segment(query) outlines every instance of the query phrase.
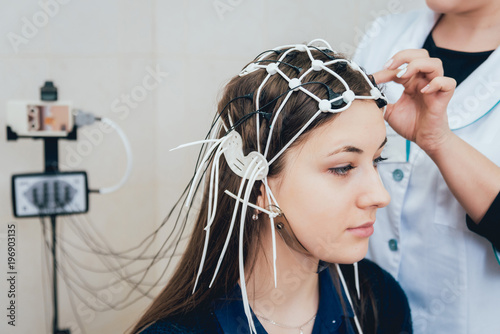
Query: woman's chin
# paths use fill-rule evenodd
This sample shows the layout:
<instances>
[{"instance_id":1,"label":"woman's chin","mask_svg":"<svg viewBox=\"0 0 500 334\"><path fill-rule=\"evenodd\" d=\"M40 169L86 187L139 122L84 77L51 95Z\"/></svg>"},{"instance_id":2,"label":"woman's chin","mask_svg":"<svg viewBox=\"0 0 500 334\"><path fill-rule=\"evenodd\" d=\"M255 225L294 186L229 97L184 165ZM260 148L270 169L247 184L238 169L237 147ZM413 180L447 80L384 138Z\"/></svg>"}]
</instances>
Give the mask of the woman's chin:
<instances>
[{"instance_id":1,"label":"woman's chin","mask_svg":"<svg viewBox=\"0 0 500 334\"><path fill-rule=\"evenodd\" d=\"M342 264L352 264L358 262L366 256L368 248L367 246L365 247L359 247L358 249L354 249L348 252L346 252L342 254L337 254L337 256L332 256L326 257L321 259L326 262Z\"/></svg>"}]
</instances>

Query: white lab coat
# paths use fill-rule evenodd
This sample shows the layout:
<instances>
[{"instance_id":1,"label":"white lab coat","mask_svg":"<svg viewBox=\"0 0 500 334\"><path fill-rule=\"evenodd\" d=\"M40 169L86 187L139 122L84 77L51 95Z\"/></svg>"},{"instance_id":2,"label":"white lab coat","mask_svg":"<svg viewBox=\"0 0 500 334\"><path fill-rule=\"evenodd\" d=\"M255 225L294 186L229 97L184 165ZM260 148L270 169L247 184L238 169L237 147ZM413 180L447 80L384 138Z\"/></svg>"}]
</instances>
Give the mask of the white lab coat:
<instances>
[{"instance_id":1,"label":"white lab coat","mask_svg":"<svg viewBox=\"0 0 500 334\"><path fill-rule=\"evenodd\" d=\"M388 128L387 163L379 164L380 175L392 198L390 205L378 211L374 234L370 240L369 257L388 271L399 281L409 298L415 333L451 333L455 334L500 333L500 267L495 258L492 246L487 240L469 231L466 225L466 214L448 188L434 163L416 144L407 142ZM500 47L457 88L448 108L449 123L452 130L495 163L500 166ZM427 9L377 19L361 43L355 56L355 61L370 73L380 70L388 59L399 50L421 48L439 15ZM385 92L391 102L397 101L403 90L401 85L391 83L386 85ZM470 173L482 173L479 169Z\"/></svg>"}]
</instances>

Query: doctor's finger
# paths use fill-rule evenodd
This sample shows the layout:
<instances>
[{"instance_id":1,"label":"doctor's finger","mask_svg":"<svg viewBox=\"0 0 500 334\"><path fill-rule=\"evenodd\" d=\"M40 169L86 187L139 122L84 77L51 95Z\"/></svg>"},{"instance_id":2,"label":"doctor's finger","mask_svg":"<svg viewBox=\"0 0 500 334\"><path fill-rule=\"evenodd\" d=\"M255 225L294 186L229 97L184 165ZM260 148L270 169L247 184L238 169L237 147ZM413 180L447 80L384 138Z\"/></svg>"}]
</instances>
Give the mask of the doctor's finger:
<instances>
[{"instance_id":1,"label":"doctor's finger","mask_svg":"<svg viewBox=\"0 0 500 334\"><path fill-rule=\"evenodd\" d=\"M391 70L396 69L405 64L405 63L409 63L414 60L422 58L426 59L430 58L427 50L423 49L407 49L398 52L389 59L384 66L385 69L389 69Z\"/></svg>"},{"instance_id":2,"label":"doctor's finger","mask_svg":"<svg viewBox=\"0 0 500 334\"><path fill-rule=\"evenodd\" d=\"M415 59L409 62L407 66L399 71L396 76L401 79L411 78L412 77L419 73L423 73L427 78L431 80L437 77L443 77L444 73L442 62L439 58L420 58L419 59Z\"/></svg>"},{"instance_id":3,"label":"doctor's finger","mask_svg":"<svg viewBox=\"0 0 500 334\"><path fill-rule=\"evenodd\" d=\"M397 75L400 71L401 70L395 69L391 70L385 69L379 71L375 73L373 73L373 77L376 83L379 84L388 82L393 81L399 81Z\"/></svg>"},{"instance_id":4,"label":"doctor's finger","mask_svg":"<svg viewBox=\"0 0 500 334\"><path fill-rule=\"evenodd\" d=\"M456 81L452 78L440 76L435 78L429 82L429 84L422 88L421 91L424 94L431 94L436 92L453 93L455 88L456 88Z\"/></svg>"}]
</instances>

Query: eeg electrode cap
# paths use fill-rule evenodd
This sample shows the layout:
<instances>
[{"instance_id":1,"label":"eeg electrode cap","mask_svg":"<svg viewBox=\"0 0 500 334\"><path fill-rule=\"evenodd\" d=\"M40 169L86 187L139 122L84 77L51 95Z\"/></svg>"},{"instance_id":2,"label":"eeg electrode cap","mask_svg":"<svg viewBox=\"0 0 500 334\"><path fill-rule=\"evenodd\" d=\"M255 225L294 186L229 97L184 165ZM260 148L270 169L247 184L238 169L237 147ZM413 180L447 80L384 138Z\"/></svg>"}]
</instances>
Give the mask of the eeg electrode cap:
<instances>
[{"instance_id":1,"label":"eeg electrode cap","mask_svg":"<svg viewBox=\"0 0 500 334\"><path fill-rule=\"evenodd\" d=\"M301 84L301 83L300 79L296 78L294 78L289 81L289 86L291 90L297 91L299 88Z\"/></svg>"},{"instance_id":2,"label":"eeg electrode cap","mask_svg":"<svg viewBox=\"0 0 500 334\"><path fill-rule=\"evenodd\" d=\"M355 95L353 91L351 90L346 90L342 95L344 102L347 103L354 101L355 97Z\"/></svg>"},{"instance_id":3,"label":"eeg electrode cap","mask_svg":"<svg viewBox=\"0 0 500 334\"><path fill-rule=\"evenodd\" d=\"M321 100L319 103L319 110L321 110L323 112L328 112L331 108L331 102L327 100Z\"/></svg>"},{"instance_id":4,"label":"eeg electrode cap","mask_svg":"<svg viewBox=\"0 0 500 334\"><path fill-rule=\"evenodd\" d=\"M318 71L322 70L323 61L315 59L311 63L311 65L314 71Z\"/></svg>"},{"instance_id":5,"label":"eeg electrode cap","mask_svg":"<svg viewBox=\"0 0 500 334\"><path fill-rule=\"evenodd\" d=\"M278 64L276 63L271 63L266 66L266 72L267 70L268 74L273 75L277 73L278 68Z\"/></svg>"}]
</instances>

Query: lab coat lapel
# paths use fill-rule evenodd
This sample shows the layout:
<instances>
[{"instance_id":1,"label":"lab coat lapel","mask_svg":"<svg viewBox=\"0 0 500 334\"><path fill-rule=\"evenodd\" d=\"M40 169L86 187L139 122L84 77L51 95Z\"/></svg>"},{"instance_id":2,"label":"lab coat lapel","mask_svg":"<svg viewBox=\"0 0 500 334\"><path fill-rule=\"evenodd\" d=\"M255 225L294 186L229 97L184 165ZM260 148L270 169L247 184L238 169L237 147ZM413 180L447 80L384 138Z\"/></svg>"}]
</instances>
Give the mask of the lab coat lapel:
<instances>
[{"instance_id":1,"label":"lab coat lapel","mask_svg":"<svg viewBox=\"0 0 500 334\"><path fill-rule=\"evenodd\" d=\"M407 49L418 49L422 48L426 38L432 29L440 15L435 13L428 8L420 13L418 18L414 21L419 24L414 24L412 28L408 29L401 35L399 39L392 47L391 52L391 56L400 51Z\"/></svg>"},{"instance_id":2,"label":"lab coat lapel","mask_svg":"<svg viewBox=\"0 0 500 334\"><path fill-rule=\"evenodd\" d=\"M500 48L497 48L484 63L480 66L463 81L457 88L454 95L451 100L448 109L448 115L450 128L454 130L468 126L492 111L498 104L500 100Z\"/></svg>"}]
</instances>

